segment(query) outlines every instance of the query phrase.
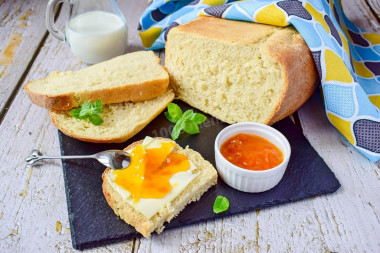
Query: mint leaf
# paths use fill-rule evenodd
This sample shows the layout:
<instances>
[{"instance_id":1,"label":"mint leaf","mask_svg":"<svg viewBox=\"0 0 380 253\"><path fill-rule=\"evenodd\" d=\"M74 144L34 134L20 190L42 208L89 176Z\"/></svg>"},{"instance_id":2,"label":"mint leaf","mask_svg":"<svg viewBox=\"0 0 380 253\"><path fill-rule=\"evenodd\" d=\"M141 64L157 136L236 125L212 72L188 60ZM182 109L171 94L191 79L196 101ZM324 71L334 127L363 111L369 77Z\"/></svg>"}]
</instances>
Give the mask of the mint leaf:
<instances>
[{"instance_id":1,"label":"mint leaf","mask_svg":"<svg viewBox=\"0 0 380 253\"><path fill-rule=\"evenodd\" d=\"M191 117L192 113L193 115L193 110L187 110L184 114L183 112L182 118L187 119L187 118Z\"/></svg>"},{"instance_id":2,"label":"mint leaf","mask_svg":"<svg viewBox=\"0 0 380 253\"><path fill-rule=\"evenodd\" d=\"M229 201L226 197L219 195L215 200L213 207L213 212L217 214L221 212L222 212L226 211L229 207Z\"/></svg>"},{"instance_id":3,"label":"mint leaf","mask_svg":"<svg viewBox=\"0 0 380 253\"><path fill-rule=\"evenodd\" d=\"M70 113L73 117L80 119L86 119L88 118L91 123L97 126L103 123L104 122L103 120L98 114L102 113L102 102L101 100L97 100L92 105L91 103L87 101L82 104L81 108L76 108L71 110Z\"/></svg>"},{"instance_id":4,"label":"mint leaf","mask_svg":"<svg viewBox=\"0 0 380 253\"><path fill-rule=\"evenodd\" d=\"M82 117L84 117L90 114L91 112L91 103L87 101L83 103L81 109L79 116Z\"/></svg>"},{"instance_id":5,"label":"mint leaf","mask_svg":"<svg viewBox=\"0 0 380 253\"><path fill-rule=\"evenodd\" d=\"M173 123L176 123L182 116L182 111L181 109L177 104L173 103L169 103L167 109L168 107L168 112L171 117L175 122Z\"/></svg>"},{"instance_id":6,"label":"mint leaf","mask_svg":"<svg viewBox=\"0 0 380 253\"><path fill-rule=\"evenodd\" d=\"M93 107L98 108L100 108L101 109L103 104L101 100L100 99L96 100L93 104Z\"/></svg>"},{"instance_id":7,"label":"mint leaf","mask_svg":"<svg viewBox=\"0 0 380 253\"><path fill-rule=\"evenodd\" d=\"M198 125L203 123L207 118L207 117L200 113L193 113L195 114L191 115L190 119L196 123L197 125L198 123Z\"/></svg>"},{"instance_id":8,"label":"mint leaf","mask_svg":"<svg viewBox=\"0 0 380 253\"><path fill-rule=\"evenodd\" d=\"M199 133L199 129L198 124L193 121L187 120L184 125L183 131L184 130L186 133L190 134L194 134Z\"/></svg>"},{"instance_id":9,"label":"mint leaf","mask_svg":"<svg viewBox=\"0 0 380 253\"><path fill-rule=\"evenodd\" d=\"M181 131L184 127L185 123L182 117L180 120L178 120L172 131L171 136L173 140L176 140L179 136Z\"/></svg>"},{"instance_id":10,"label":"mint leaf","mask_svg":"<svg viewBox=\"0 0 380 253\"><path fill-rule=\"evenodd\" d=\"M103 123L104 122L101 117L95 114L96 115L89 115L89 119L91 123L97 126Z\"/></svg>"},{"instance_id":11,"label":"mint leaf","mask_svg":"<svg viewBox=\"0 0 380 253\"><path fill-rule=\"evenodd\" d=\"M87 101L83 103L81 107L81 110L84 111L89 111L91 107L91 103Z\"/></svg>"},{"instance_id":12,"label":"mint leaf","mask_svg":"<svg viewBox=\"0 0 380 253\"><path fill-rule=\"evenodd\" d=\"M98 114L102 113L102 102L101 100L97 100L92 104L91 109L91 114Z\"/></svg>"},{"instance_id":13,"label":"mint leaf","mask_svg":"<svg viewBox=\"0 0 380 253\"><path fill-rule=\"evenodd\" d=\"M165 117L170 121L170 122L175 123L179 120L175 120L174 118L171 117L173 116L170 116L169 112L164 112Z\"/></svg>"},{"instance_id":14,"label":"mint leaf","mask_svg":"<svg viewBox=\"0 0 380 253\"><path fill-rule=\"evenodd\" d=\"M199 129L198 125L202 123L206 120L206 116L202 114L198 113L194 113L193 110L190 109L183 113L180 107L174 103L169 103L168 106L168 111L164 113L165 117L171 122L176 124L175 125L172 131L171 136L173 140L176 140L179 136L182 130L189 134L194 134L199 133Z\"/></svg>"},{"instance_id":15,"label":"mint leaf","mask_svg":"<svg viewBox=\"0 0 380 253\"><path fill-rule=\"evenodd\" d=\"M80 115L81 109L82 108L74 108L76 109L72 109L70 112L71 115L76 118L81 119L83 119L78 115Z\"/></svg>"},{"instance_id":16,"label":"mint leaf","mask_svg":"<svg viewBox=\"0 0 380 253\"><path fill-rule=\"evenodd\" d=\"M96 115L102 113L102 108L91 108L90 113L92 115Z\"/></svg>"}]
</instances>

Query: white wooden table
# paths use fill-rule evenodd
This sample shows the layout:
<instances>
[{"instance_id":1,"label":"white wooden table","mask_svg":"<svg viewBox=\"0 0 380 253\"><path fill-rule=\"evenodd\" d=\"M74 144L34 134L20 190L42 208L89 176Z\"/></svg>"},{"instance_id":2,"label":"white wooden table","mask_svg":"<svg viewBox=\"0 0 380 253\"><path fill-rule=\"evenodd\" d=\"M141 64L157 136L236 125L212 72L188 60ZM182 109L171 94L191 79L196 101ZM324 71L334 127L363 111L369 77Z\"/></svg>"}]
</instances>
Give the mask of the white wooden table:
<instances>
[{"instance_id":1,"label":"white wooden table","mask_svg":"<svg viewBox=\"0 0 380 253\"><path fill-rule=\"evenodd\" d=\"M23 160L34 147L55 155L60 153L56 129L49 119L48 111L31 104L22 87L27 81L44 77L54 70L64 71L81 69L84 65L77 58L73 57L67 45L58 41L48 34L45 28L45 8L47 0L32 1L12 0L0 1L0 179L0 252L41 252L72 251L70 232L62 170L60 161L50 161L41 166L28 167ZM286 251L305 252L380 252L380 163L372 163L354 149L327 120L319 94L317 92L296 114L305 135L313 146L335 174L342 186L336 193L214 221L210 221L165 232L160 235L154 235L149 239L137 239L94 249L93 252L177 252L181 251L248 252L281 252ZM343 0L344 11L355 24L370 31L380 32L379 18L380 4L378 0ZM119 0L118 4L125 16L129 25L129 52L143 49L136 30L139 17L147 4L147 0ZM69 10L64 6L57 21L63 26Z\"/></svg>"}]
</instances>

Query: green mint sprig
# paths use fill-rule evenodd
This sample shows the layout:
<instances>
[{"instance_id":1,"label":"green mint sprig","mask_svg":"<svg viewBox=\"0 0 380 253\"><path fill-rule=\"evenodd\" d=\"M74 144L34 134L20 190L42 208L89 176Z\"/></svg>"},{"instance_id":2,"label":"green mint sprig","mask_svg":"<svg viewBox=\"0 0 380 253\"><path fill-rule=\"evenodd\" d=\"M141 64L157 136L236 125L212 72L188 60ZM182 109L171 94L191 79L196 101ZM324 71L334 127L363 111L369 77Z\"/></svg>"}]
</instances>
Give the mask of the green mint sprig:
<instances>
[{"instance_id":1,"label":"green mint sprig","mask_svg":"<svg viewBox=\"0 0 380 253\"><path fill-rule=\"evenodd\" d=\"M170 122L175 123L175 125L172 131L171 136L173 140L176 140L179 136L182 130L189 134L194 134L199 133L199 125L203 123L207 118L207 117L200 113L194 113L193 110L188 110L183 113L181 109L177 104L173 103L169 103L167 108L169 110L164 113L166 117Z\"/></svg>"},{"instance_id":2,"label":"green mint sprig","mask_svg":"<svg viewBox=\"0 0 380 253\"><path fill-rule=\"evenodd\" d=\"M80 108L72 109L70 112L71 115L76 118L81 120L85 119L89 119L89 121L93 124L97 126L103 123L104 122L103 120L98 114L102 113L102 105L103 105L101 100L96 100L92 105L89 101L84 102Z\"/></svg>"},{"instance_id":3,"label":"green mint sprig","mask_svg":"<svg viewBox=\"0 0 380 253\"><path fill-rule=\"evenodd\" d=\"M228 210L229 206L229 201L226 197L219 195L215 200L213 207L213 212L217 214L225 211Z\"/></svg>"}]
</instances>

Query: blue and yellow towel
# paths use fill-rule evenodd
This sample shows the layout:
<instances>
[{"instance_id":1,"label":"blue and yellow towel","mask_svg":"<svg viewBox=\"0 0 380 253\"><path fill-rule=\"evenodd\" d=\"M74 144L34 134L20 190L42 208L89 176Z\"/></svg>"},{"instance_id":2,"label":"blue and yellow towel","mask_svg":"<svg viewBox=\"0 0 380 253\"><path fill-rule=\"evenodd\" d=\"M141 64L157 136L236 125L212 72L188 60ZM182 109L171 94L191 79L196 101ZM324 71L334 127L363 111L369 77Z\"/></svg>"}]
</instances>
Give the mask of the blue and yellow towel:
<instances>
[{"instance_id":1,"label":"blue and yellow towel","mask_svg":"<svg viewBox=\"0 0 380 253\"><path fill-rule=\"evenodd\" d=\"M380 160L380 35L366 32L358 28L346 18L342 11L341 4L338 0L312 0L296 1L250 0L241 1L233 0L152 0L140 19L140 34L144 47L154 50L165 47L166 36L170 28L189 22L200 15L213 16L229 19L263 23L280 26L293 25L303 37L310 48L320 76L327 116L331 122L347 139L354 146L372 161Z\"/></svg>"}]
</instances>

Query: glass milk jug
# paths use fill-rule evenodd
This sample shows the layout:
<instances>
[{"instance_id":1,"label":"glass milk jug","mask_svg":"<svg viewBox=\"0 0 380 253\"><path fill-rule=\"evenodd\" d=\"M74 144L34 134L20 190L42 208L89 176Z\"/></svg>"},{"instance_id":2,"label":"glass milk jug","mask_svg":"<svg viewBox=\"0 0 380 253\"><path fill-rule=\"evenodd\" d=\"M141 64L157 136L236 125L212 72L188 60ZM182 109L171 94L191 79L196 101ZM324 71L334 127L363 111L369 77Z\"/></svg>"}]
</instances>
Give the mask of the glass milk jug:
<instances>
[{"instance_id":1,"label":"glass milk jug","mask_svg":"<svg viewBox=\"0 0 380 253\"><path fill-rule=\"evenodd\" d=\"M73 54L75 55L85 63L92 64L107 60L122 54L125 52L128 41L128 33L125 19L114 0L50 0L47 7L46 14L46 24L49 31L55 38L68 43ZM65 2L70 3L70 15L65 28L65 32L58 31L54 23L54 11L58 3Z\"/></svg>"}]
</instances>

